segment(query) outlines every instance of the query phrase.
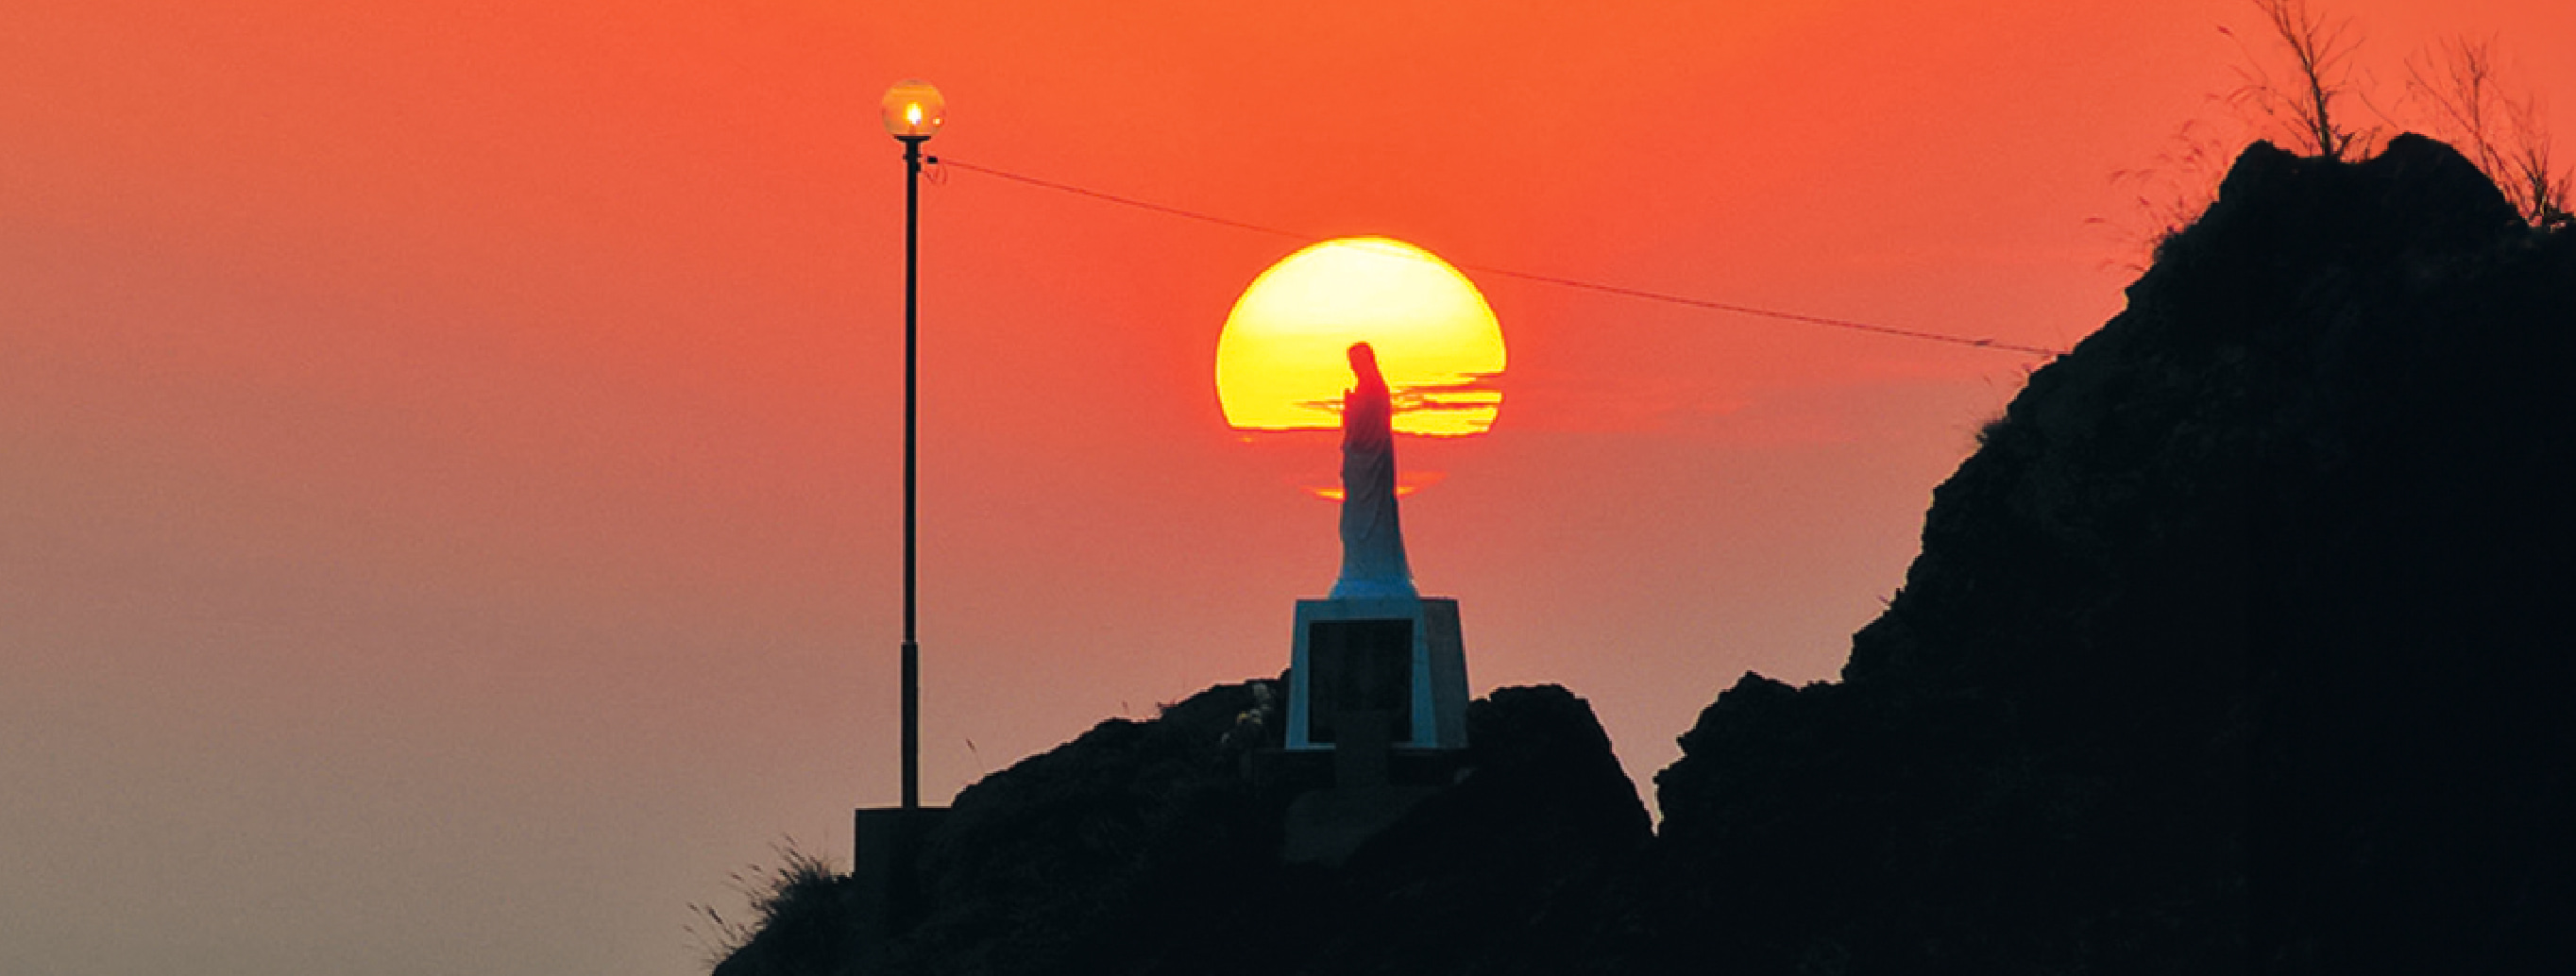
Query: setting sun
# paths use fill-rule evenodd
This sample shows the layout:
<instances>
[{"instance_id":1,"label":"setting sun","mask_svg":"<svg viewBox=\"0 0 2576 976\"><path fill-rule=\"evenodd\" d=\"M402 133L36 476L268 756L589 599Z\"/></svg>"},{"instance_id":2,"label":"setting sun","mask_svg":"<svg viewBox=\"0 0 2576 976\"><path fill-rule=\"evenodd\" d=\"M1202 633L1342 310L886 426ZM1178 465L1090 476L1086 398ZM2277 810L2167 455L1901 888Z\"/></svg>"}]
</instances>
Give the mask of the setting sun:
<instances>
[{"instance_id":1,"label":"setting sun","mask_svg":"<svg viewBox=\"0 0 2576 976\"><path fill-rule=\"evenodd\" d=\"M1502 395L1488 384L1505 369L1505 346L1497 319L1473 284L1453 266L1419 247L1382 236L1335 239L1309 246L1279 261L1252 282L1229 314L1217 351L1216 382L1227 424L1245 430L1337 429L1341 395L1351 380L1344 350L1355 341L1372 343L1395 398L1394 429L1399 433L1450 437L1486 433L1497 415Z\"/></svg>"}]
</instances>

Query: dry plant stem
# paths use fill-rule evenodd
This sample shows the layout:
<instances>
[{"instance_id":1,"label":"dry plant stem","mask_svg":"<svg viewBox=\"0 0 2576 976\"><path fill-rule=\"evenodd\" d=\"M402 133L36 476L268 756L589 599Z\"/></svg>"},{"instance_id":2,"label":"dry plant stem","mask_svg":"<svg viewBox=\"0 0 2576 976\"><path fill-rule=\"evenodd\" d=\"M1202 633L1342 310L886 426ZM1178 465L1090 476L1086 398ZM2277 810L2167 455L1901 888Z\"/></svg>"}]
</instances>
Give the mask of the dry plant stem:
<instances>
[{"instance_id":1,"label":"dry plant stem","mask_svg":"<svg viewBox=\"0 0 2576 976\"><path fill-rule=\"evenodd\" d=\"M2571 177L2553 165L2550 139L2539 123L2536 97L2511 98L2501 84L2490 41L2457 39L2439 47L2437 55L2409 59L2409 93L2432 107L2439 134L2465 149L2479 167L2501 188L2526 221L2540 228L2565 224Z\"/></svg>"},{"instance_id":2,"label":"dry plant stem","mask_svg":"<svg viewBox=\"0 0 2576 976\"><path fill-rule=\"evenodd\" d=\"M2142 223L2096 217L2086 221L2113 227L2132 257L2106 260L2105 265L2143 274L2154 261L2157 248L2196 221L2212 201L2231 157L2228 140L2210 132L2201 120L2187 120L2172 134L2168 148L2158 153L2152 166L2114 171L2109 178L2114 185L2131 190L2135 213Z\"/></svg>"},{"instance_id":3,"label":"dry plant stem","mask_svg":"<svg viewBox=\"0 0 2576 976\"><path fill-rule=\"evenodd\" d=\"M2567 209L2572 189L2576 189L2576 177L2553 164L2551 138L2537 121L2539 114L2535 98L2528 98L2507 104L2513 130L2512 167L2514 179L2498 181L2513 184L2526 216L2537 227L2554 228L2571 224L2571 216Z\"/></svg>"},{"instance_id":4,"label":"dry plant stem","mask_svg":"<svg viewBox=\"0 0 2576 976\"><path fill-rule=\"evenodd\" d=\"M2491 106L2495 99L2493 62L2489 42L2457 39L2442 47L2438 71L2433 65L2409 58L2409 91L2434 106L2436 128L2456 142L2465 143L2482 170L2495 177L2504 171L2497 148Z\"/></svg>"},{"instance_id":5,"label":"dry plant stem","mask_svg":"<svg viewBox=\"0 0 2576 976\"><path fill-rule=\"evenodd\" d=\"M2279 41L2288 51L2299 76L2295 95L2276 88L2257 62L2251 70L2239 72L2248 82L2229 98L2232 103L2251 101L2266 115L2288 117L2298 141L2315 155L2339 161L2346 159L2372 133L2351 131L2337 123L2334 100L2346 93L2349 83L2347 63L2358 42L2348 38L2349 20L2330 25L2309 10L2304 0L2252 0Z\"/></svg>"}]
</instances>

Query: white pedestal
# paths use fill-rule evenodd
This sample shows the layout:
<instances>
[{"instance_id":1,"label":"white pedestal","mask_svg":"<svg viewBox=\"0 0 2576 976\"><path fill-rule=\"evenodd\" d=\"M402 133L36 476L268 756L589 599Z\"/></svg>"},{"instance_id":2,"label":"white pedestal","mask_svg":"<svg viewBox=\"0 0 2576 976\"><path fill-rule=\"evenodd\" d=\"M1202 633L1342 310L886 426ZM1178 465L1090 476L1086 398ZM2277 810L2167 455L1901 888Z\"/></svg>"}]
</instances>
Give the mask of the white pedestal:
<instances>
[{"instance_id":1,"label":"white pedestal","mask_svg":"<svg viewBox=\"0 0 2576 976\"><path fill-rule=\"evenodd\" d=\"M1467 745L1465 718L1468 692L1457 603L1453 597L1379 599L1307 599L1297 601L1285 747L1293 752L1334 749L1332 717L1345 709L1379 709L1394 713L1383 742L1398 749L1461 749Z\"/></svg>"}]
</instances>

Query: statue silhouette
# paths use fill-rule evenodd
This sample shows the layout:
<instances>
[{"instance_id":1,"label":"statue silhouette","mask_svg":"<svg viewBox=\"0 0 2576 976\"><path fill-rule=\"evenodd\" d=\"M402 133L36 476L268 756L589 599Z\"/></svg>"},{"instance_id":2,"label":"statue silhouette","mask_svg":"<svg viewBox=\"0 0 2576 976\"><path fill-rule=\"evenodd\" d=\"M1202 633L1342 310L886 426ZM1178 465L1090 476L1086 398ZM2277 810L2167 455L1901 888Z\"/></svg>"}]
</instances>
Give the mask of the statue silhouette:
<instances>
[{"instance_id":1,"label":"statue silhouette","mask_svg":"<svg viewBox=\"0 0 2576 976\"><path fill-rule=\"evenodd\" d=\"M1342 567L1329 596L1335 599L1417 598L1403 546L1396 498L1391 395L1369 343L1361 342L1349 346L1348 355L1356 383L1344 396L1341 480L1345 492L1340 509L1339 532L1343 547Z\"/></svg>"}]
</instances>

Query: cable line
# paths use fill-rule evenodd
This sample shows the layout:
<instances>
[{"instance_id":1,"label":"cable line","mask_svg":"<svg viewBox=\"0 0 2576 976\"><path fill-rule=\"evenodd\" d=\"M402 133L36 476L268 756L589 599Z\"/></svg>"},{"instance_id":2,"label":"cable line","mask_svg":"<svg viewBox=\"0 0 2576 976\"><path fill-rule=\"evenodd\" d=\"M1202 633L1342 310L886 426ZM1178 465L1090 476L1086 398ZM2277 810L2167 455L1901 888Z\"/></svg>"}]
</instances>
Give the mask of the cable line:
<instances>
[{"instance_id":1,"label":"cable line","mask_svg":"<svg viewBox=\"0 0 2576 976\"><path fill-rule=\"evenodd\" d=\"M1233 228L1302 240L1314 240L1311 235L1245 222L1042 179L959 161L946 157L933 157L934 163L1036 186L1165 214Z\"/></svg>"},{"instance_id":2,"label":"cable line","mask_svg":"<svg viewBox=\"0 0 2576 976\"><path fill-rule=\"evenodd\" d=\"M1613 295L1703 309L1970 347L2054 357L2066 355L2066 350L1944 334L1859 321L1775 310L1485 265L1459 263L1461 269ZM1157 203L941 157L931 157L930 163L1167 215L1232 228L1305 241L1319 239L1311 235Z\"/></svg>"}]
</instances>

